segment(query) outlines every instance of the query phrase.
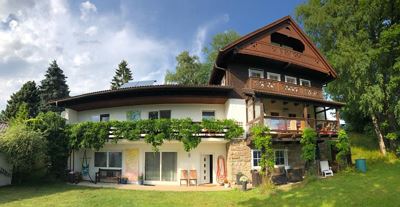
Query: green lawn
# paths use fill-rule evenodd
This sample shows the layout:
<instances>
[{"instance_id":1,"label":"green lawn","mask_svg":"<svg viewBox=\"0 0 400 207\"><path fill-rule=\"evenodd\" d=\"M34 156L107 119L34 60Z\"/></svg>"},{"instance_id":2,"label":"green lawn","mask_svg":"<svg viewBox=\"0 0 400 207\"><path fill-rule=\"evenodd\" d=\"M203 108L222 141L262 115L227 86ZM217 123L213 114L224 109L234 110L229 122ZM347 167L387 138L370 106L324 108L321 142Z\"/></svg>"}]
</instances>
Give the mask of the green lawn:
<instances>
[{"instance_id":1,"label":"green lawn","mask_svg":"<svg viewBox=\"0 0 400 207\"><path fill-rule=\"evenodd\" d=\"M381 157L371 138L352 133L353 154L355 158L362 157L368 158L368 172L364 174L350 171L337 174L332 178L322 179L309 183L304 186L298 186L285 191L281 190L271 194L261 194L257 189L246 192L234 191L212 192L162 192L88 188L61 184L52 184L29 186L13 186L0 188L0 206L7 206L121 206L235 206L400 206L400 161ZM362 139L372 140L367 142L368 144L363 143Z\"/></svg>"}]
</instances>

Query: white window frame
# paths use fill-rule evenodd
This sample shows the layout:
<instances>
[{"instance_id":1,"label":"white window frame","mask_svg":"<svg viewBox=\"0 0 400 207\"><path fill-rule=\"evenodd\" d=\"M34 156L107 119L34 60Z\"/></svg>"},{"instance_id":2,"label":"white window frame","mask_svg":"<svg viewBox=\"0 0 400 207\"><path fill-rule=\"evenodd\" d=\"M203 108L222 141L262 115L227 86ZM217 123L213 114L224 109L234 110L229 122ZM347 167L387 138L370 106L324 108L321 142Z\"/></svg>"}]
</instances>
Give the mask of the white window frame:
<instances>
[{"instance_id":1,"label":"white window frame","mask_svg":"<svg viewBox=\"0 0 400 207\"><path fill-rule=\"evenodd\" d=\"M177 182L178 178L178 173L179 169L178 164L179 163L178 156L178 152L176 151L159 151L160 159L160 173L159 180L146 180L146 173L145 167L143 169L143 171L144 181L151 182ZM177 159L176 158L177 165L176 174L177 176L175 181L163 181L162 178L162 165L163 167L162 159L163 153L169 153L167 152L176 153ZM144 156L145 157L147 152L148 153L152 152L154 151L145 151ZM147 164L146 163L146 157L144 161L144 166Z\"/></svg>"},{"instance_id":2,"label":"white window frame","mask_svg":"<svg viewBox=\"0 0 400 207\"><path fill-rule=\"evenodd\" d=\"M124 156L122 151L95 151L93 154L93 165L95 168L110 169L122 169L123 167L124 157L122 156ZM121 153L121 167L109 167L109 153ZM97 152L106 153L106 167L101 167L95 166L95 153Z\"/></svg>"},{"instance_id":3,"label":"white window frame","mask_svg":"<svg viewBox=\"0 0 400 207\"><path fill-rule=\"evenodd\" d=\"M306 79L300 79L300 85L305 86L301 83L304 81L304 82L308 82L309 84L309 85L305 87L311 87L311 81Z\"/></svg>"},{"instance_id":4,"label":"white window frame","mask_svg":"<svg viewBox=\"0 0 400 207\"><path fill-rule=\"evenodd\" d=\"M277 73L267 72L267 79L269 79L274 80L270 78L273 74L274 75L278 76L278 81L281 81L281 75Z\"/></svg>"},{"instance_id":5,"label":"white window frame","mask_svg":"<svg viewBox=\"0 0 400 207\"><path fill-rule=\"evenodd\" d=\"M288 149L275 149L273 150L274 156L274 168L289 166L288 161ZM284 151L284 165L275 165L275 152L278 151ZM261 150L253 149L251 151L251 165L252 169L255 169L258 170L262 168L259 166L254 166L254 153L255 151L259 151Z\"/></svg>"},{"instance_id":6,"label":"white window frame","mask_svg":"<svg viewBox=\"0 0 400 207\"><path fill-rule=\"evenodd\" d=\"M206 112L214 113L214 120L216 120L216 114L215 110L202 110L201 114L202 120L204 120L203 113L205 112L208 113Z\"/></svg>"},{"instance_id":7,"label":"white window frame","mask_svg":"<svg viewBox=\"0 0 400 207\"><path fill-rule=\"evenodd\" d=\"M249 69L249 78L253 77L251 75L251 73L259 73L260 74L260 78L264 78L264 71L262 69L250 68Z\"/></svg>"},{"instance_id":8,"label":"white window frame","mask_svg":"<svg viewBox=\"0 0 400 207\"><path fill-rule=\"evenodd\" d=\"M255 151L259 151L261 150L253 149L251 151L251 165L252 169L260 170L262 168L259 166L254 166L254 153Z\"/></svg>"},{"instance_id":9,"label":"white window frame","mask_svg":"<svg viewBox=\"0 0 400 207\"><path fill-rule=\"evenodd\" d=\"M274 166L275 168L288 166L288 149L274 149ZM283 151L284 153L284 164L282 165L275 165L276 161L275 155L276 153L276 151Z\"/></svg>"},{"instance_id":10,"label":"white window frame","mask_svg":"<svg viewBox=\"0 0 400 207\"><path fill-rule=\"evenodd\" d=\"M293 84L297 84L297 78L292 76L289 76L285 75L285 82L289 83L288 80L289 79L294 79L294 83L290 83Z\"/></svg>"}]
</instances>

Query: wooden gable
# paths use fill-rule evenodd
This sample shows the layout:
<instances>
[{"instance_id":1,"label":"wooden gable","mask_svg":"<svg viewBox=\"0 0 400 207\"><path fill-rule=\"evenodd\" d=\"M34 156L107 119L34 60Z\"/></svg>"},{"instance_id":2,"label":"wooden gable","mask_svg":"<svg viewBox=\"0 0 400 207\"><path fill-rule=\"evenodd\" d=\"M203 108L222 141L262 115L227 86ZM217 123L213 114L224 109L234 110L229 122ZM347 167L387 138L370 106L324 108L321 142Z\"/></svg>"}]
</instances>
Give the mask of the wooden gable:
<instances>
[{"instance_id":1,"label":"wooden gable","mask_svg":"<svg viewBox=\"0 0 400 207\"><path fill-rule=\"evenodd\" d=\"M222 49L220 53L224 53L235 48L236 53L262 57L301 66L307 68L324 73L333 78L336 78L336 73L316 47L290 16L288 16L251 33L243 37Z\"/></svg>"}]
</instances>

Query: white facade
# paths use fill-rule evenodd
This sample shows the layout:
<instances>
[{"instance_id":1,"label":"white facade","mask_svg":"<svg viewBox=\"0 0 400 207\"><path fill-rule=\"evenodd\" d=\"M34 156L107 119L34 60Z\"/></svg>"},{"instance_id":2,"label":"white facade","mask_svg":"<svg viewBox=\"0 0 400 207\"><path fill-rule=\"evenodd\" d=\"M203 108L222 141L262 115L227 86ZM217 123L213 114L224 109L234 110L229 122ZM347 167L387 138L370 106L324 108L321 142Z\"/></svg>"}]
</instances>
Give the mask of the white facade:
<instances>
[{"instance_id":1,"label":"white facade","mask_svg":"<svg viewBox=\"0 0 400 207\"><path fill-rule=\"evenodd\" d=\"M75 111L71 109L66 109L62 115L67 119L69 123L74 123L86 121L94 121L102 114L109 114L110 120L116 120L123 121L127 120L127 111L140 111L140 115L141 119L148 119L148 115L150 111L171 110L171 117L176 119L189 118L196 122L202 120L202 111L215 112L215 119L233 119L244 124L246 123L246 108L244 99L230 99L224 104L168 104L127 106L80 111ZM160 152L176 152L176 178L172 181L150 181L145 179L145 183L150 184L179 185L181 170L197 170L198 184L207 183L218 183L217 172L217 161L218 157L223 157L226 165L227 149L227 140L220 138L203 138L198 147L188 152L184 151L183 144L177 141L166 141L160 148ZM151 145L146 143L142 140L138 141L134 141L120 140L117 144L107 143L99 152L122 152L122 168L108 168L111 169L122 169L122 176L128 177L130 183L136 183L138 175L143 174L146 179L145 161L146 152L153 152ZM84 159L84 151L82 150L74 153L73 170L81 172L83 164L89 163L89 172L93 181L95 178L95 173L99 171L99 167L95 167L95 151L91 150L86 150L86 159ZM204 166L204 160L207 156L207 166L205 170ZM89 180L88 175L83 178ZM72 166L71 162L68 166Z\"/></svg>"},{"instance_id":2,"label":"white facade","mask_svg":"<svg viewBox=\"0 0 400 207\"><path fill-rule=\"evenodd\" d=\"M0 154L0 170L4 169L5 170L9 173L11 173L11 166L6 162L5 157L4 155ZM7 176L3 175L0 171L0 186L10 185L11 183L11 179L13 179L9 176Z\"/></svg>"}]
</instances>

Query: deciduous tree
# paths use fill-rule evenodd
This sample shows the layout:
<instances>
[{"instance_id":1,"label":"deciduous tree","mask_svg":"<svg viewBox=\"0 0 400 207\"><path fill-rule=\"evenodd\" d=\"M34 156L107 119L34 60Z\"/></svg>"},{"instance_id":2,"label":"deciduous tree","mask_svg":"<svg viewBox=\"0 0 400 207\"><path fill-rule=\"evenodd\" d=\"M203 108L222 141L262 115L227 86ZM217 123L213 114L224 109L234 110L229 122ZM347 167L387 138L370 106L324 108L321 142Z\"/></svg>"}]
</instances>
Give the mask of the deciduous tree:
<instances>
[{"instance_id":1,"label":"deciduous tree","mask_svg":"<svg viewBox=\"0 0 400 207\"><path fill-rule=\"evenodd\" d=\"M176 58L177 62L176 70L174 72L168 71L165 77L165 82L170 83L174 83L186 85L192 85L205 84L208 79L207 73L200 62L199 57L195 56L196 55L191 56L188 51L181 52Z\"/></svg>"},{"instance_id":2,"label":"deciduous tree","mask_svg":"<svg viewBox=\"0 0 400 207\"><path fill-rule=\"evenodd\" d=\"M344 110L351 115L353 110L355 115L360 114L364 117L369 117L378 138L381 153L386 154L388 140L386 138L387 134L399 131L400 113L400 12L400 0L362 0L358 1L336 0L310 0L304 4L299 6L296 11L297 18L303 25L305 30L327 57L338 73L339 79L329 84L327 90L335 100L344 101L347 105Z\"/></svg>"}]
</instances>

